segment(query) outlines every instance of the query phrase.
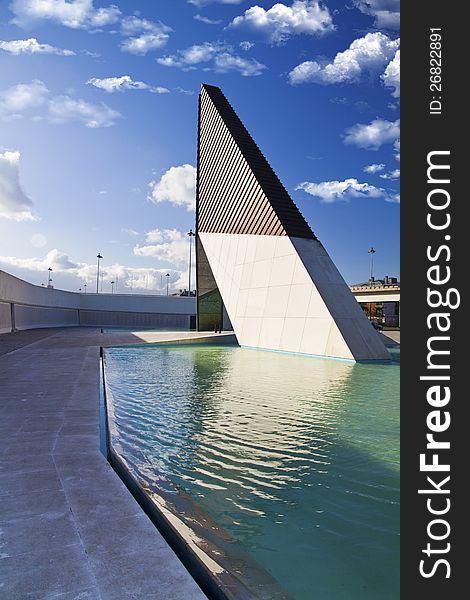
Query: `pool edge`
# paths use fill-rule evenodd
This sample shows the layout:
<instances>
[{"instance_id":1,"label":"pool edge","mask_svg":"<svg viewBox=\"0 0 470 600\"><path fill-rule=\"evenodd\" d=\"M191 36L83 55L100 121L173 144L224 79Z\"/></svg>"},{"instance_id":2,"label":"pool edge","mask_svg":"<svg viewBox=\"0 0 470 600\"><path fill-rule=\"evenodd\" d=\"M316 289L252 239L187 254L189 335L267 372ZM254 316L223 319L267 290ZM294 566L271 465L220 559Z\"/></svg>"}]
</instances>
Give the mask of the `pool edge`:
<instances>
[{"instance_id":1,"label":"pool edge","mask_svg":"<svg viewBox=\"0 0 470 600\"><path fill-rule=\"evenodd\" d=\"M235 552L246 566L246 571L250 571L252 575L248 575L238 568L238 575L225 566L215 563L222 571L216 574L200 556L205 553L210 562L213 558L190 539L186 539L180 530L171 521L156 501L152 500L152 494L160 497L164 504L165 500L159 493L145 489L128 467L126 461L113 446L109 414L114 412L112 397L106 385L105 366L105 348L100 347L100 355L103 399L106 455L107 460L177 556L193 578L210 600L292 600L291 596L281 588L280 584L258 563L246 553L231 535L224 531L224 535L229 538ZM184 500L193 505L193 509L197 508L199 514L203 512L193 500L188 497ZM215 546L212 541L205 538L201 540ZM178 520L179 516L175 510L171 515ZM207 516L207 521L217 524ZM166 508L166 512L172 512Z\"/></svg>"}]
</instances>

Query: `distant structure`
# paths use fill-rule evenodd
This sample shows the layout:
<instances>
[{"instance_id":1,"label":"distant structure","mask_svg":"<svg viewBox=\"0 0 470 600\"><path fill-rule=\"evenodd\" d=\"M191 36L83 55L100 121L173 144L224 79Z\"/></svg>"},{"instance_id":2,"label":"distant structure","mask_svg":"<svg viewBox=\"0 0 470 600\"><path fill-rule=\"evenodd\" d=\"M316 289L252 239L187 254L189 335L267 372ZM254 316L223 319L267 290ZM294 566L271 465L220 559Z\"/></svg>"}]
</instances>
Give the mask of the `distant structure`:
<instances>
[{"instance_id":1,"label":"distant structure","mask_svg":"<svg viewBox=\"0 0 470 600\"><path fill-rule=\"evenodd\" d=\"M381 360L389 358L388 352L324 248L318 240L220 89L209 85L203 85L199 97L196 227L197 325L200 331L232 327L241 346L357 360Z\"/></svg>"},{"instance_id":2,"label":"distant structure","mask_svg":"<svg viewBox=\"0 0 470 600\"><path fill-rule=\"evenodd\" d=\"M400 282L394 277L386 276L382 279L370 278L368 282L354 284L350 288L369 320L383 326L390 328L400 328Z\"/></svg>"}]
</instances>

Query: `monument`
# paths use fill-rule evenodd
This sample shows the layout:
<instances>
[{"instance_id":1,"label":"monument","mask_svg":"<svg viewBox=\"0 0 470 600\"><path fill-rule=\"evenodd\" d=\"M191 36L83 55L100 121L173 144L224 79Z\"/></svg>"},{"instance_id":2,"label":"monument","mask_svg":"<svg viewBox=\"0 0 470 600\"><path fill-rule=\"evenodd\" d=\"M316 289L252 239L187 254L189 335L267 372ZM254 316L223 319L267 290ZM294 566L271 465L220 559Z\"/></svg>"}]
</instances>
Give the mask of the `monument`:
<instances>
[{"instance_id":1,"label":"monument","mask_svg":"<svg viewBox=\"0 0 470 600\"><path fill-rule=\"evenodd\" d=\"M389 359L389 355L380 337L368 320L323 246L314 234L276 175L220 89L203 84L199 98L196 215L197 326L200 331L214 330L230 324L241 346L363 361Z\"/></svg>"}]
</instances>

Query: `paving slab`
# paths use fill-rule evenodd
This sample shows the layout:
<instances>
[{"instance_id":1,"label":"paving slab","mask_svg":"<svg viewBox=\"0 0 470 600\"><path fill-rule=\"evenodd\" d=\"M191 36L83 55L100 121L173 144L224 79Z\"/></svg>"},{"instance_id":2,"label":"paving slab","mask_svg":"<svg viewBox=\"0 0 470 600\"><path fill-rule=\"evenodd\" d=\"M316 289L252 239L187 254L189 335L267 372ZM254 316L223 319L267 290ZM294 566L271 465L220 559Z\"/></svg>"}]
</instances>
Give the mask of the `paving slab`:
<instances>
[{"instance_id":1,"label":"paving slab","mask_svg":"<svg viewBox=\"0 0 470 600\"><path fill-rule=\"evenodd\" d=\"M166 332L102 334L99 329L73 328L0 335L0 600L202 600L206 597L100 452L99 413L99 349L101 345L174 342L199 340L201 334L183 335Z\"/></svg>"}]
</instances>

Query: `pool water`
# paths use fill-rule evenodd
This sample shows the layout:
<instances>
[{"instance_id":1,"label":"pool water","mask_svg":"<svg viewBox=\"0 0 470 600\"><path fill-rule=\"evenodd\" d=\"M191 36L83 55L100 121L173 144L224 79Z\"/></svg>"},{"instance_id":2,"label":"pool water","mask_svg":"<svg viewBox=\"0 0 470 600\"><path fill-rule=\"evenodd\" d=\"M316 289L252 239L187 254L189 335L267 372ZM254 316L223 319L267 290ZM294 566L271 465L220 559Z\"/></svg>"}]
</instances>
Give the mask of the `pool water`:
<instances>
[{"instance_id":1,"label":"pool water","mask_svg":"<svg viewBox=\"0 0 470 600\"><path fill-rule=\"evenodd\" d=\"M383 365L360 364L232 347L193 345L115 348L106 350L106 376L113 398L119 449L145 480L160 482L162 474L192 497L218 524L228 530L252 557L277 579L283 588L297 600L384 600L399 598L399 350L392 348L392 363Z\"/></svg>"}]
</instances>

